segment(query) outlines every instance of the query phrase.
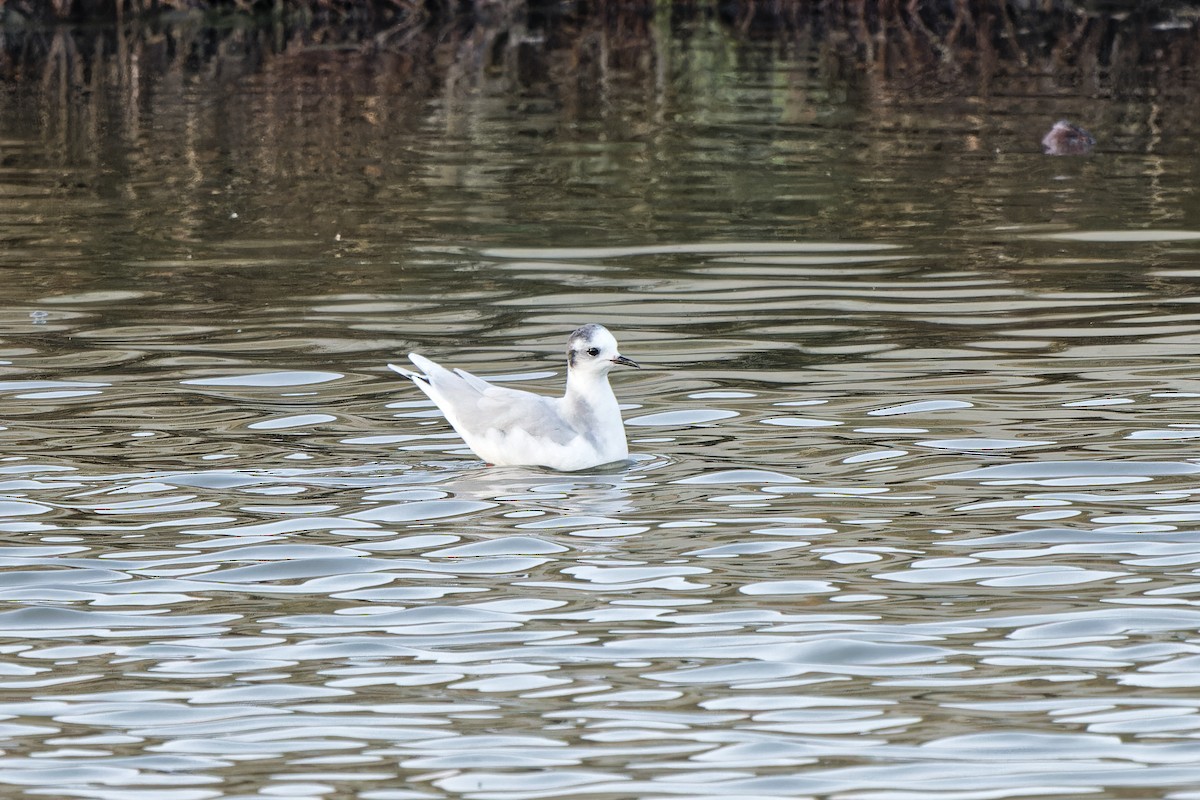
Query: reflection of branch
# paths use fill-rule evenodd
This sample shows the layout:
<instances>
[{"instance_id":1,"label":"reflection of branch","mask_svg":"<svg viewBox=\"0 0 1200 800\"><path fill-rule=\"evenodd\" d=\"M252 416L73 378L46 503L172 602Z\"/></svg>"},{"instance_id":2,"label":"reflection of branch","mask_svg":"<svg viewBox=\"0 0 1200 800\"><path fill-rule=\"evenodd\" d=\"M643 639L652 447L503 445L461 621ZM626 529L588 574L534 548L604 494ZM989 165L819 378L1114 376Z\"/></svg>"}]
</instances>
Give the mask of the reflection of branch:
<instances>
[{"instance_id":1,"label":"reflection of branch","mask_svg":"<svg viewBox=\"0 0 1200 800\"><path fill-rule=\"evenodd\" d=\"M393 4L405 11L405 17L402 21L372 36L375 47L380 48L388 47L400 49L421 32L430 19L426 6L418 0L392 0Z\"/></svg>"},{"instance_id":2,"label":"reflection of branch","mask_svg":"<svg viewBox=\"0 0 1200 800\"><path fill-rule=\"evenodd\" d=\"M1019 44L1019 36L1007 3L1001 3L999 12L1003 21L1004 37L1011 43L1011 47L1007 49L1012 53L1019 63L1021 67L1028 67L1029 61L1024 51Z\"/></svg>"},{"instance_id":3,"label":"reflection of branch","mask_svg":"<svg viewBox=\"0 0 1200 800\"><path fill-rule=\"evenodd\" d=\"M952 60L949 50L941 41L937 35L924 21L920 14L921 0L910 0L908 7L908 15L909 23L918 30L939 53L940 59L943 63L948 63Z\"/></svg>"},{"instance_id":4,"label":"reflection of branch","mask_svg":"<svg viewBox=\"0 0 1200 800\"><path fill-rule=\"evenodd\" d=\"M958 0L955 4L955 17L954 24L946 39L945 46L948 49L954 49L959 33L965 29L968 24L975 25L969 6L965 0Z\"/></svg>"},{"instance_id":5,"label":"reflection of branch","mask_svg":"<svg viewBox=\"0 0 1200 800\"><path fill-rule=\"evenodd\" d=\"M65 35L60 31L55 33L43 67L41 84L43 92L49 92L53 83L56 75L60 75L60 100L65 96L66 65L65 67L67 45Z\"/></svg>"},{"instance_id":6,"label":"reflection of branch","mask_svg":"<svg viewBox=\"0 0 1200 800\"><path fill-rule=\"evenodd\" d=\"M78 54L73 40L69 34L61 30L56 30L43 67L41 81L43 97L48 102L43 114L44 129L43 136L54 143L55 149L65 156L70 137L72 81L76 81L77 86L81 85L81 75L77 75L72 67L78 60Z\"/></svg>"},{"instance_id":7,"label":"reflection of branch","mask_svg":"<svg viewBox=\"0 0 1200 800\"><path fill-rule=\"evenodd\" d=\"M1061 65L1071 60L1065 56L1076 49L1079 42L1089 30L1090 19L1085 15L1079 15L1074 29L1065 35L1060 36L1051 50L1050 61L1055 64Z\"/></svg>"}]
</instances>

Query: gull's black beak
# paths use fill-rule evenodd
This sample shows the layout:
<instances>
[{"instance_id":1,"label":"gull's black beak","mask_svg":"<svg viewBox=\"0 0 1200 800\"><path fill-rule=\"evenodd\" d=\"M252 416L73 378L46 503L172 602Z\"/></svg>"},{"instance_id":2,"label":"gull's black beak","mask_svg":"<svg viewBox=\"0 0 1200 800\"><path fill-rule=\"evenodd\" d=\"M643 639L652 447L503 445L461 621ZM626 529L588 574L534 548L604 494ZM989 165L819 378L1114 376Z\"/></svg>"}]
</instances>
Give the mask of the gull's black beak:
<instances>
[{"instance_id":1,"label":"gull's black beak","mask_svg":"<svg viewBox=\"0 0 1200 800\"><path fill-rule=\"evenodd\" d=\"M611 360L615 364L622 365L640 369L640 365L636 362L622 355L618 355Z\"/></svg>"}]
</instances>

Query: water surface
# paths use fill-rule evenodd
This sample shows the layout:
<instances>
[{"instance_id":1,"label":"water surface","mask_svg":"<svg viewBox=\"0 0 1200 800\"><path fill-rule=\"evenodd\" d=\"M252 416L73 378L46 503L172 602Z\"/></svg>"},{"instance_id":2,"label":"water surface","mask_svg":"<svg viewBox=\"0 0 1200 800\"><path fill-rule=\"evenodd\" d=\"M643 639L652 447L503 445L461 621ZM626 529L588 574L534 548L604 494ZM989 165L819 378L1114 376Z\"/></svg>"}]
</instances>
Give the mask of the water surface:
<instances>
[{"instance_id":1,"label":"water surface","mask_svg":"<svg viewBox=\"0 0 1200 800\"><path fill-rule=\"evenodd\" d=\"M253 798L833 797L857 800L1018 797L1191 798L1200 784L1198 403L1200 237L1192 122L1153 112L1145 93L1107 84L1089 91L1034 76L912 93L813 46L756 41L705 20L649 35L660 48L640 61L614 45L588 70L562 66L548 82L512 63L455 65L432 77L396 62L315 47L238 60L239 44L205 62L174 61L146 43L138 75L120 53L48 62L42 75L5 86L0 121L0 404L0 733L0 793L10 797ZM565 336L588 320L608 325L645 370L613 373L634 453L629 466L572 474L482 465L422 396L383 366L412 350L528 390L561 391ZM1069 114L1101 140L1093 157L1054 159L1038 152L1044 129Z\"/></svg>"}]
</instances>

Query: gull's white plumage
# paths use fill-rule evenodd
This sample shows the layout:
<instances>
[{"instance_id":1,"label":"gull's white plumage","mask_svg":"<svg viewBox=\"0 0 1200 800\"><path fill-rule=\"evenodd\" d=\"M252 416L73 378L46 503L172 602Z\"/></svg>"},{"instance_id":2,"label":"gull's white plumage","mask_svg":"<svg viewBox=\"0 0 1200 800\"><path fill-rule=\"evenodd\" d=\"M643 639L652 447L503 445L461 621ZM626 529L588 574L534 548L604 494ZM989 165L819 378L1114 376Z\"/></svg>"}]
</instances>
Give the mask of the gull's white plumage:
<instances>
[{"instance_id":1,"label":"gull's white plumage","mask_svg":"<svg viewBox=\"0 0 1200 800\"><path fill-rule=\"evenodd\" d=\"M410 361L420 370L420 374L391 363L388 367L411 380L434 402L471 449L483 460L496 465L541 466L563 471L575 471L626 459L629 455L619 406L608 382L608 373L617 363L637 367L635 362L619 354L616 340L608 330L597 324L586 325L573 332L568 341L568 369L565 396L554 398L494 385L461 369L449 370L418 354L409 354Z\"/></svg>"}]
</instances>

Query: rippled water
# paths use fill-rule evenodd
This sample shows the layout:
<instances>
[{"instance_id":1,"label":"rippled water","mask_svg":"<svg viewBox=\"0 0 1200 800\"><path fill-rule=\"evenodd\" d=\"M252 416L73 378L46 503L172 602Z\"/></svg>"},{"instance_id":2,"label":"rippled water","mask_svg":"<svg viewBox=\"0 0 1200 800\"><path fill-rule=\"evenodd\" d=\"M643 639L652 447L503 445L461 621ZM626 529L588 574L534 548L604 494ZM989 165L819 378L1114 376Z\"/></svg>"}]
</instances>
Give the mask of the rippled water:
<instances>
[{"instance_id":1,"label":"rippled water","mask_svg":"<svg viewBox=\"0 0 1200 800\"><path fill-rule=\"evenodd\" d=\"M36 121L37 92L9 94L0 171L2 421L0 468L0 794L6 797L251 798L831 797L864 800L1083 796L1196 798L1200 779L1200 498L1196 164L1193 153L1100 129L1101 153L1086 159L1045 159L1037 148L1051 98L992 97L984 121L961 121L962 99L888 107L820 93L825 77L748 45L736 59L705 38L689 50L724 65L721 82L695 65L672 65L651 109L634 75L620 71L599 109L507 105L509 86L360 96L393 123L378 127L348 113L346 140L315 173L286 166L326 141L305 139L303 102L285 109L264 161L247 157L279 98L251 79L232 94L201 80L87 164L61 153ZM481 465L422 396L383 367L409 349L546 394L560 389L565 335L585 320L607 324L645 370L614 373L634 453L629 468L572 474ZM205 163L174 162L166 142L189 130ZM1130 108L1110 96L1094 115L1111 120Z\"/></svg>"}]
</instances>

